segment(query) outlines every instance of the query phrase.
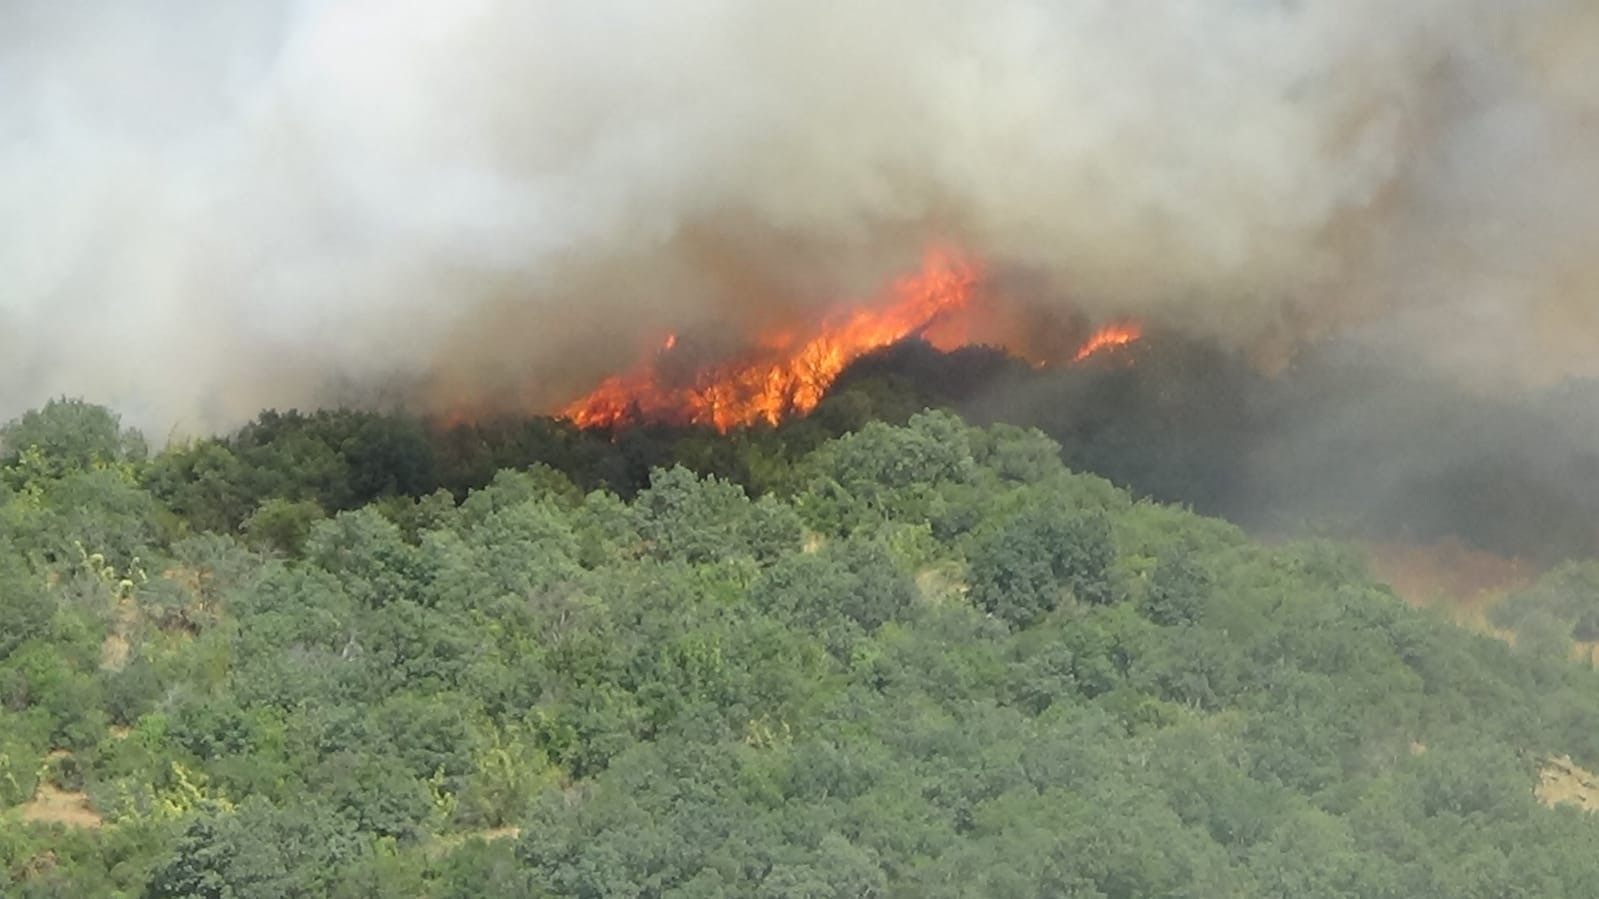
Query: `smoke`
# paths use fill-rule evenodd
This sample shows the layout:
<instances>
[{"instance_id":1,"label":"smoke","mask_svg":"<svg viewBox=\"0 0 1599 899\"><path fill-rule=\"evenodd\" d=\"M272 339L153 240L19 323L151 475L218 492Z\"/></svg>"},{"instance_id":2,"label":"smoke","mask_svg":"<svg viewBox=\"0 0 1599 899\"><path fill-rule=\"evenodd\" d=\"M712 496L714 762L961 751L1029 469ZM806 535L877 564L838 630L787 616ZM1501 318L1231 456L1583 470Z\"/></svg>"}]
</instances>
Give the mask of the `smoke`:
<instances>
[{"instance_id":1,"label":"smoke","mask_svg":"<svg viewBox=\"0 0 1599 899\"><path fill-rule=\"evenodd\" d=\"M1599 85L1588 72L1599 14L1588 0L1165 0L1136 4L1097 0L878 0L874 2L339 0L295 3L11 0L0 19L0 418L64 392L112 404L142 425L197 430L233 425L262 407L399 397L422 404L500 403L547 409L625 363L663 328L742 334L807 306L864 295L913 264L925 242L945 239L1047 286L1044 300L1093 315L1134 314L1266 350L1348 328L1487 380L1580 372L1599 333Z\"/></svg>"}]
</instances>

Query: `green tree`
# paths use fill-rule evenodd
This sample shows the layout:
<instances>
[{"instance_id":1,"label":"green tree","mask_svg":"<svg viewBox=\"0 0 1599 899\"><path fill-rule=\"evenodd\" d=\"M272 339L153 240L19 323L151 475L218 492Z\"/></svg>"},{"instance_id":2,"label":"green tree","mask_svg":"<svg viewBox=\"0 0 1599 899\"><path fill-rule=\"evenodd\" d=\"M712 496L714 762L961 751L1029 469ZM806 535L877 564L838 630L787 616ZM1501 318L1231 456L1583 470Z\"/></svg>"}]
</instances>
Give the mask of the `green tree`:
<instances>
[{"instance_id":1,"label":"green tree","mask_svg":"<svg viewBox=\"0 0 1599 899\"><path fill-rule=\"evenodd\" d=\"M40 579L31 574L21 559L0 545L0 623L0 662L26 642L46 635L57 608L56 601L48 595Z\"/></svg>"},{"instance_id":2,"label":"green tree","mask_svg":"<svg viewBox=\"0 0 1599 899\"><path fill-rule=\"evenodd\" d=\"M25 451L37 450L40 467L38 473L45 477L59 477L71 471L82 470L126 460L135 461L143 459L146 451L143 438L135 431L122 429L119 417L107 408L76 399L63 398L50 401L40 409L29 411L0 428L0 465L14 466Z\"/></svg>"},{"instance_id":3,"label":"green tree","mask_svg":"<svg viewBox=\"0 0 1599 899\"><path fill-rule=\"evenodd\" d=\"M143 893L146 899L280 899L291 896L329 895L344 866L363 856L366 850L354 833L314 799L292 808L279 809L262 800L254 799L242 803L236 811L214 808L194 816L168 854L157 862Z\"/></svg>"},{"instance_id":4,"label":"green tree","mask_svg":"<svg viewBox=\"0 0 1599 899\"><path fill-rule=\"evenodd\" d=\"M1101 604L1116 600L1118 592L1112 578L1115 554L1109 523L1104 514L1038 504L1007 519L976 543L971 555L970 596L979 607L1019 627L1029 626L1057 607L1067 595L1084 603Z\"/></svg>"},{"instance_id":5,"label":"green tree","mask_svg":"<svg viewBox=\"0 0 1599 899\"><path fill-rule=\"evenodd\" d=\"M790 510L773 502L751 503L741 487L714 477L701 479L682 466L652 471L649 487L640 493L634 505L639 518L638 529L653 555L661 559L677 559L693 563L713 561L744 555L766 560L799 544L800 523Z\"/></svg>"},{"instance_id":6,"label":"green tree","mask_svg":"<svg viewBox=\"0 0 1599 899\"><path fill-rule=\"evenodd\" d=\"M259 549L274 551L289 556L298 556L314 524L324 517L323 509L312 500L292 501L280 498L265 500L242 524L241 528L251 544Z\"/></svg>"},{"instance_id":7,"label":"green tree","mask_svg":"<svg viewBox=\"0 0 1599 899\"><path fill-rule=\"evenodd\" d=\"M1139 610L1154 623L1165 626L1193 624L1201 619L1214 587L1212 576L1193 555L1184 549L1175 554L1161 559L1156 566L1147 589L1139 604Z\"/></svg>"}]
</instances>

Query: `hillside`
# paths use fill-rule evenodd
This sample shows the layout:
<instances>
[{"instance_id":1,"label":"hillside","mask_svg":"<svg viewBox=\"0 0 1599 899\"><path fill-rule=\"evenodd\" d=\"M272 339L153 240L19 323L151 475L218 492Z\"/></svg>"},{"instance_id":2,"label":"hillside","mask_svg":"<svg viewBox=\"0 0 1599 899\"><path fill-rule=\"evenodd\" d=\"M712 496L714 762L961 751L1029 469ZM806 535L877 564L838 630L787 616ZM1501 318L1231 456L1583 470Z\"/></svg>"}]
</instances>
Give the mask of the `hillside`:
<instances>
[{"instance_id":1,"label":"hillside","mask_svg":"<svg viewBox=\"0 0 1599 899\"><path fill-rule=\"evenodd\" d=\"M1268 548L1221 521L1133 497L1101 478L1066 470L1058 446L1037 432L923 412L894 427L848 396L782 432L589 434L546 421L433 430L421 421L368 413L266 414L239 434L152 453L106 409L57 401L0 431L0 894L22 897L1023 896L1590 897L1599 878L1599 823L1575 805L1539 802L1553 760L1573 778L1599 768L1599 673L1569 660L1570 639L1590 639L1595 578L1585 566L1562 568L1506 605L1502 626L1540 635L1508 645L1409 606L1368 574L1355 551L1321 541ZM39 818L38 802L65 797L77 817Z\"/></svg>"}]
</instances>

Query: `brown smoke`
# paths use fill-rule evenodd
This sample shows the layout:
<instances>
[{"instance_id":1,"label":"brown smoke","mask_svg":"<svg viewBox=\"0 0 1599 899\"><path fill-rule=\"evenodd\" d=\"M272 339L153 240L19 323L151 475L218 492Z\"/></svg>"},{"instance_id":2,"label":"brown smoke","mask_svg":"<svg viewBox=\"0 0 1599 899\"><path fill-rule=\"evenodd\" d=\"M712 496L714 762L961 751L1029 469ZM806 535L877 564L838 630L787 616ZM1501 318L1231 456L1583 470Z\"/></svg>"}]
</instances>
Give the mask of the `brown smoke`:
<instances>
[{"instance_id":1,"label":"brown smoke","mask_svg":"<svg viewBox=\"0 0 1599 899\"><path fill-rule=\"evenodd\" d=\"M871 294L936 239L956 242L1000 271L1021 272L1045 301L1095 316L1134 314L1267 350L1350 327L1486 381L1567 374L1592 365L1599 328L1599 82L1589 74L1599 17L1588 0L1152 0L765 2L326 0L288 5L180 1L136 12L109 0L18 0L0 12L0 418L64 392L115 404L142 424L194 430L232 425L261 407L366 397L378 386L437 403L491 394L527 408L551 408L628 362L663 329L741 334L796 308Z\"/></svg>"}]
</instances>

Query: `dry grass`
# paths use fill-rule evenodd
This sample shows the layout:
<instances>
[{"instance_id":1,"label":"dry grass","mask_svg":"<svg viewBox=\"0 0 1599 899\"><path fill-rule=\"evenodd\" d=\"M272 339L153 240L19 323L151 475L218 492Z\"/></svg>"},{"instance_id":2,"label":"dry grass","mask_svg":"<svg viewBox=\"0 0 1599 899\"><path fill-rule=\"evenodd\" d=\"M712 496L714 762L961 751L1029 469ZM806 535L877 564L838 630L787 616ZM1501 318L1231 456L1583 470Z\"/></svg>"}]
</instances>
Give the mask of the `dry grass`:
<instances>
[{"instance_id":1,"label":"dry grass","mask_svg":"<svg viewBox=\"0 0 1599 899\"><path fill-rule=\"evenodd\" d=\"M112 633L107 635L102 644L100 654L100 667L107 671L119 671L125 667L130 656L131 646L127 638L119 633Z\"/></svg>"},{"instance_id":2,"label":"dry grass","mask_svg":"<svg viewBox=\"0 0 1599 899\"><path fill-rule=\"evenodd\" d=\"M1549 760L1540 772L1536 795L1539 801L1546 805L1573 804L1585 811L1594 811L1599 808L1599 777L1573 763L1569 756L1559 756Z\"/></svg>"},{"instance_id":3,"label":"dry grass","mask_svg":"<svg viewBox=\"0 0 1599 899\"><path fill-rule=\"evenodd\" d=\"M1392 586L1399 595L1416 604L1425 606L1446 603L1453 607L1478 608L1489 605L1510 591L1529 585L1540 573L1536 566L1517 558L1502 556L1471 547L1457 540L1450 539L1429 543L1368 543L1363 547L1373 572Z\"/></svg>"},{"instance_id":4,"label":"dry grass","mask_svg":"<svg viewBox=\"0 0 1599 899\"><path fill-rule=\"evenodd\" d=\"M23 821L65 825L70 827L99 828L103 823L102 817L91 809L86 793L65 791L47 783L41 783L32 799L20 807Z\"/></svg>"},{"instance_id":5,"label":"dry grass","mask_svg":"<svg viewBox=\"0 0 1599 899\"><path fill-rule=\"evenodd\" d=\"M509 839L514 840L520 837L521 828L513 826L502 827L460 832L434 838L424 849L431 857L437 858L448 854L472 839L479 839L489 842Z\"/></svg>"},{"instance_id":6,"label":"dry grass","mask_svg":"<svg viewBox=\"0 0 1599 899\"><path fill-rule=\"evenodd\" d=\"M1487 612L1509 593L1529 585L1542 573L1537 567L1520 559L1501 556L1470 547L1456 539L1422 544L1397 542L1369 543L1362 546L1369 566L1374 575L1391 586L1400 597L1419 607L1440 609L1459 625L1510 641L1509 633L1493 626Z\"/></svg>"},{"instance_id":7,"label":"dry grass","mask_svg":"<svg viewBox=\"0 0 1599 899\"><path fill-rule=\"evenodd\" d=\"M31 822L62 825L83 828L100 828L103 824L103 818L91 808L87 794L80 792L64 790L45 780L41 779L33 798L20 806L22 819ZM48 759L54 760L66 757L70 754L61 749L49 753Z\"/></svg>"},{"instance_id":8,"label":"dry grass","mask_svg":"<svg viewBox=\"0 0 1599 899\"><path fill-rule=\"evenodd\" d=\"M967 585L960 579L958 570L948 565L936 565L923 569L915 575L915 583L919 594L924 601L933 604L939 604L947 601L958 600L967 592Z\"/></svg>"}]
</instances>

